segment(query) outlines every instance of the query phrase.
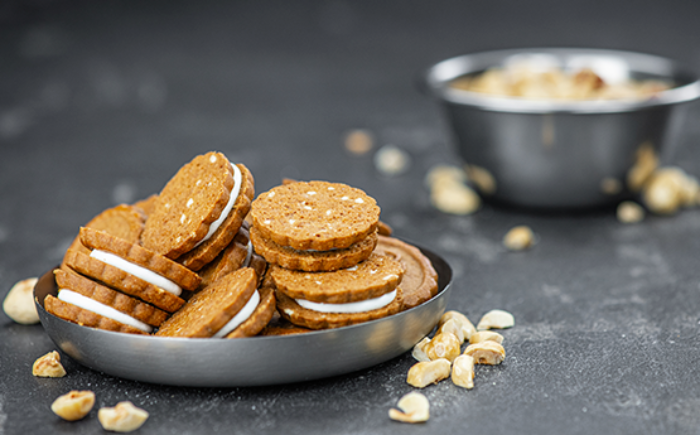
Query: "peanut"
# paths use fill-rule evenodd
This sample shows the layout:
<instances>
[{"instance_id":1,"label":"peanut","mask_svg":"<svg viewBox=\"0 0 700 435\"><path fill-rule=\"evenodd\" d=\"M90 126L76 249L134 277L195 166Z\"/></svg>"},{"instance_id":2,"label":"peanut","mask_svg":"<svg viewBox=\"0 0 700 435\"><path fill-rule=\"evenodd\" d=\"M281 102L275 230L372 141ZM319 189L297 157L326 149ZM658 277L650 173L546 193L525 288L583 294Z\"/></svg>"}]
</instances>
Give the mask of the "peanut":
<instances>
[{"instance_id":1,"label":"peanut","mask_svg":"<svg viewBox=\"0 0 700 435\"><path fill-rule=\"evenodd\" d=\"M33 298L33 290L38 278L29 278L20 281L15 284L8 293L3 302L3 309L7 316L17 323L24 324L34 324L39 322L39 318Z\"/></svg>"},{"instance_id":2,"label":"peanut","mask_svg":"<svg viewBox=\"0 0 700 435\"><path fill-rule=\"evenodd\" d=\"M527 226L516 226L507 232L503 239L503 243L505 247L512 251L521 251L532 247L535 243L535 236L532 230Z\"/></svg>"},{"instance_id":3,"label":"peanut","mask_svg":"<svg viewBox=\"0 0 700 435\"><path fill-rule=\"evenodd\" d=\"M438 327L437 334L444 333L450 333L454 335L458 340L460 344L465 341L464 332L462 328L460 323L455 319L448 319L447 321Z\"/></svg>"},{"instance_id":4,"label":"peanut","mask_svg":"<svg viewBox=\"0 0 700 435\"><path fill-rule=\"evenodd\" d=\"M451 375L451 379L455 385L468 389L472 389L474 386L474 360L472 356L463 354L456 358L453 363Z\"/></svg>"},{"instance_id":5,"label":"peanut","mask_svg":"<svg viewBox=\"0 0 700 435\"><path fill-rule=\"evenodd\" d=\"M129 401L120 402L114 407L103 407L98 412L98 418L100 423L104 429L117 432L131 432L141 427L149 416L148 412L135 406Z\"/></svg>"},{"instance_id":6,"label":"peanut","mask_svg":"<svg viewBox=\"0 0 700 435\"><path fill-rule=\"evenodd\" d=\"M486 341L474 344L471 344L465 349L464 354L473 357L475 365L476 364L498 365L505 359L505 350L502 345L494 341Z\"/></svg>"},{"instance_id":7,"label":"peanut","mask_svg":"<svg viewBox=\"0 0 700 435\"><path fill-rule=\"evenodd\" d=\"M74 390L57 398L51 405L51 410L57 415L67 421L74 421L82 419L90 412L94 405L95 401L95 394L91 391L78 391Z\"/></svg>"},{"instance_id":8,"label":"peanut","mask_svg":"<svg viewBox=\"0 0 700 435\"><path fill-rule=\"evenodd\" d=\"M484 330L485 331L480 331L474 334L470 338L469 343L474 344L486 341L493 341L502 344L504 337L500 334L492 331Z\"/></svg>"},{"instance_id":9,"label":"peanut","mask_svg":"<svg viewBox=\"0 0 700 435\"><path fill-rule=\"evenodd\" d=\"M512 314L503 310L491 310L482 317L476 327L477 330L496 329L505 329L514 326L514 318Z\"/></svg>"},{"instance_id":10,"label":"peanut","mask_svg":"<svg viewBox=\"0 0 700 435\"><path fill-rule=\"evenodd\" d=\"M645 212L643 208L638 204L632 201L623 201L618 205L617 210L617 217L620 222L625 223L635 223L639 222L643 220L645 216Z\"/></svg>"},{"instance_id":11,"label":"peanut","mask_svg":"<svg viewBox=\"0 0 700 435\"><path fill-rule=\"evenodd\" d=\"M422 340L415 345L412 351L412 355L417 361L422 362L426 362L431 360L427 355L425 351L426 345L432 340L428 337L424 337Z\"/></svg>"},{"instance_id":12,"label":"peanut","mask_svg":"<svg viewBox=\"0 0 700 435\"><path fill-rule=\"evenodd\" d=\"M456 320L461 326L464 338L467 340L471 337L472 334L476 332L476 329L470 320L463 314L457 311L452 310L444 313L439 320L438 327L440 327L449 320L452 319Z\"/></svg>"},{"instance_id":13,"label":"peanut","mask_svg":"<svg viewBox=\"0 0 700 435\"><path fill-rule=\"evenodd\" d=\"M429 418L429 401L424 395L418 392L410 392L402 397L397 404L398 409L389 409L389 417L394 420L402 422L413 423L426 422Z\"/></svg>"},{"instance_id":14,"label":"peanut","mask_svg":"<svg viewBox=\"0 0 700 435\"><path fill-rule=\"evenodd\" d=\"M451 362L460 354L460 346L461 344L455 335L446 331L445 333L437 333L429 343L427 343L424 350L430 360L435 360L443 357Z\"/></svg>"},{"instance_id":15,"label":"peanut","mask_svg":"<svg viewBox=\"0 0 700 435\"><path fill-rule=\"evenodd\" d=\"M32 375L39 377L62 377L66 375L66 371L60 362L60 354L56 351L52 351L35 360L32 367Z\"/></svg>"},{"instance_id":16,"label":"peanut","mask_svg":"<svg viewBox=\"0 0 700 435\"><path fill-rule=\"evenodd\" d=\"M436 383L450 376L450 370L451 364L447 359L441 358L433 361L425 362L419 362L413 365L409 370L407 378L407 382L411 385L418 388L423 388L431 384Z\"/></svg>"}]
</instances>

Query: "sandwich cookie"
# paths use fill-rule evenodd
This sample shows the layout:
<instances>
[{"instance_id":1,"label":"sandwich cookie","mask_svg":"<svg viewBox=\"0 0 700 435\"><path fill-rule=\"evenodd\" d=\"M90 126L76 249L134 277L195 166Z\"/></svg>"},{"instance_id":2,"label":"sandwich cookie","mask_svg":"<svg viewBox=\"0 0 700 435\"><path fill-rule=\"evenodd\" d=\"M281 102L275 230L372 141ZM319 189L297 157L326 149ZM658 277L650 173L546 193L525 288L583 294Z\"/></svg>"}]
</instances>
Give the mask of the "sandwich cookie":
<instances>
[{"instance_id":1,"label":"sandwich cookie","mask_svg":"<svg viewBox=\"0 0 700 435\"><path fill-rule=\"evenodd\" d=\"M334 328L364 322L397 313L402 308L402 292L399 286L404 272L400 264L387 256L372 254L367 260L351 268L330 272L314 272L293 271L277 267L272 269L271 275L276 288L278 303L278 310L281 315L295 325L311 329Z\"/></svg>"},{"instance_id":2,"label":"sandwich cookie","mask_svg":"<svg viewBox=\"0 0 700 435\"><path fill-rule=\"evenodd\" d=\"M267 266L266 260L256 253L250 240L248 224L244 222L231 242L216 258L199 271L202 281L199 288L205 287L227 274L244 267L250 267L254 269L259 278L259 285L264 277Z\"/></svg>"},{"instance_id":3,"label":"sandwich cookie","mask_svg":"<svg viewBox=\"0 0 700 435\"><path fill-rule=\"evenodd\" d=\"M379 241L377 246L375 252L391 257L397 261L402 265L405 272L401 284L403 295L404 309L412 308L428 300L437 294L438 290L438 276L429 259L423 255L419 249L398 239L391 237L379 236Z\"/></svg>"},{"instance_id":4,"label":"sandwich cookie","mask_svg":"<svg viewBox=\"0 0 700 435\"><path fill-rule=\"evenodd\" d=\"M102 285L76 273L69 268L54 270L56 282L59 288L57 301L44 301L48 311L64 319L76 323L85 323L85 319L93 319L88 326L101 327L108 326L109 330L129 331L129 327L135 328L144 333L149 333L167 319L168 313L136 299ZM106 321L101 318L109 319L113 322Z\"/></svg>"},{"instance_id":5,"label":"sandwich cookie","mask_svg":"<svg viewBox=\"0 0 700 435\"><path fill-rule=\"evenodd\" d=\"M276 313L276 300L273 283L268 273L262 278L262 284L258 291L260 295L260 300L252 315L247 319L241 323L225 336L225 338L236 338L251 337L259 334L269 323Z\"/></svg>"},{"instance_id":6,"label":"sandwich cookie","mask_svg":"<svg viewBox=\"0 0 700 435\"><path fill-rule=\"evenodd\" d=\"M244 175L236 165L241 180L237 184L234 179L235 171L234 167L222 153L211 152L196 157L180 169L168 182L159 194L152 212L146 221L144 230L141 236L141 245L168 258L175 259L195 248L216 233L217 227L228 218L228 212L234 208L238 194L232 190L237 186L240 192L244 179L249 182L249 177ZM221 248L228 244L227 241Z\"/></svg>"},{"instance_id":7,"label":"sandwich cookie","mask_svg":"<svg viewBox=\"0 0 700 435\"><path fill-rule=\"evenodd\" d=\"M155 335L161 336L195 338L222 338L233 332L240 326L249 320L256 312L258 306L262 299L261 294L256 288L258 279L255 272L252 268L244 268L228 274L216 281L197 293L179 310L163 323Z\"/></svg>"}]
</instances>

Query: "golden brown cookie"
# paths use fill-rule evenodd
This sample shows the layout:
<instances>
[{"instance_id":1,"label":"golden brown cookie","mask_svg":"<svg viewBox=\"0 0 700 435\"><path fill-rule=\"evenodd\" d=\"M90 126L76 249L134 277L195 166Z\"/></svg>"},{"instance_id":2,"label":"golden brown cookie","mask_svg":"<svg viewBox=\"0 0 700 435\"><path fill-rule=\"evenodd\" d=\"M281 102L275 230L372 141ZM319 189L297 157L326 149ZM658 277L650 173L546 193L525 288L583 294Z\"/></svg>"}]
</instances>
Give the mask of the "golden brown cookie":
<instances>
[{"instance_id":1,"label":"golden brown cookie","mask_svg":"<svg viewBox=\"0 0 700 435\"><path fill-rule=\"evenodd\" d=\"M138 245L97 230L83 227L80 231L80 237L83 245L92 250L99 250L111 253L127 261L148 269L169 280L187 290L195 290L201 282L201 277L196 273L176 262Z\"/></svg>"},{"instance_id":2,"label":"golden brown cookie","mask_svg":"<svg viewBox=\"0 0 700 435\"><path fill-rule=\"evenodd\" d=\"M54 271L56 282L59 288L59 292L65 289L73 291L93 300L101 304L115 309L137 320L152 326L158 326L166 320L169 314L166 312L122 293L109 288L76 273L67 267L63 269L57 269Z\"/></svg>"},{"instance_id":3,"label":"golden brown cookie","mask_svg":"<svg viewBox=\"0 0 700 435\"><path fill-rule=\"evenodd\" d=\"M62 301L51 295L47 295L44 301L44 308L50 313L62 319L84 326L112 331L136 334L147 334L139 329L138 329L73 305Z\"/></svg>"},{"instance_id":4,"label":"golden brown cookie","mask_svg":"<svg viewBox=\"0 0 700 435\"><path fill-rule=\"evenodd\" d=\"M258 290L260 293L260 301L256 309L250 317L231 332L224 337L227 338L236 338L251 337L256 335L262 331L272 318L276 310L276 300L273 287L263 287Z\"/></svg>"},{"instance_id":5,"label":"golden brown cookie","mask_svg":"<svg viewBox=\"0 0 700 435\"><path fill-rule=\"evenodd\" d=\"M140 209L146 217L152 213L155 207L157 201L158 195L154 194L148 197L133 204L133 207Z\"/></svg>"},{"instance_id":6,"label":"golden brown cookie","mask_svg":"<svg viewBox=\"0 0 700 435\"><path fill-rule=\"evenodd\" d=\"M304 251L278 245L270 240L263 238L258 229L254 226L250 232L252 241L256 251L270 263L289 269L308 271L312 272L321 271L331 271L351 267L368 258L376 246L377 240L376 232L346 248L326 251Z\"/></svg>"},{"instance_id":7,"label":"golden brown cookie","mask_svg":"<svg viewBox=\"0 0 700 435\"><path fill-rule=\"evenodd\" d=\"M128 241L134 243L138 242L144 227L146 216L141 209L128 205L123 204L103 211L88 222L85 227L93 228ZM73 241L68 250L76 250L88 253L89 249L85 248L82 244L78 235Z\"/></svg>"},{"instance_id":8,"label":"golden brown cookie","mask_svg":"<svg viewBox=\"0 0 700 435\"><path fill-rule=\"evenodd\" d=\"M256 291L257 277L255 271L250 268L243 268L224 276L196 294L178 311L165 322L161 326L156 335L160 336L198 338L212 337L228 323L247 303Z\"/></svg>"},{"instance_id":9,"label":"golden brown cookie","mask_svg":"<svg viewBox=\"0 0 700 435\"><path fill-rule=\"evenodd\" d=\"M373 253L368 259L350 268L329 272L309 272L289 270L276 266L271 268L270 274L277 290L284 293L291 298L329 304L343 304L377 298L396 289L402 279L404 272L400 263L387 256Z\"/></svg>"},{"instance_id":10,"label":"golden brown cookie","mask_svg":"<svg viewBox=\"0 0 700 435\"><path fill-rule=\"evenodd\" d=\"M278 310L281 315L295 325L311 329L322 329L342 327L374 320L398 313L401 309L402 305L401 288L397 287L396 292L396 296L390 304L381 308L368 311L353 313L328 313L315 311L301 307L294 299L290 298L278 290L276 292Z\"/></svg>"},{"instance_id":11,"label":"golden brown cookie","mask_svg":"<svg viewBox=\"0 0 700 435\"><path fill-rule=\"evenodd\" d=\"M222 153L211 152L196 157L180 169L168 182L159 194L152 212L148 217L141 238L141 245L166 257L174 259L194 248L207 234L211 225L219 218L228 203L234 183L233 170L229 161Z\"/></svg>"},{"instance_id":12,"label":"golden brown cookie","mask_svg":"<svg viewBox=\"0 0 700 435\"><path fill-rule=\"evenodd\" d=\"M344 184L319 181L312 181L280 185L260 195L252 204L251 215L253 226L260 231L261 237L282 246L300 250L314 250L323 251L346 248L375 232L378 224L380 211L375 200L359 189L353 188Z\"/></svg>"},{"instance_id":13,"label":"golden brown cookie","mask_svg":"<svg viewBox=\"0 0 700 435\"><path fill-rule=\"evenodd\" d=\"M267 262L255 252L249 238L248 224L244 223L238 231L236 235L227 248L226 248L212 261L199 271L202 279L201 288L205 287L225 275L242 267L252 267L256 272L259 278L259 285L264 275L267 267Z\"/></svg>"},{"instance_id":14,"label":"golden brown cookie","mask_svg":"<svg viewBox=\"0 0 700 435\"><path fill-rule=\"evenodd\" d=\"M404 309L408 309L416 306L432 298L438 291L438 276L429 259L422 254L418 248L395 238L389 237L379 236L379 242L375 251L392 257L401 263L405 271L401 286L403 291Z\"/></svg>"},{"instance_id":15,"label":"golden brown cookie","mask_svg":"<svg viewBox=\"0 0 700 435\"><path fill-rule=\"evenodd\" d=\"M241 184L239 189L234 185L233 193L237 190L239 191L234 204L228 215L216 231L212 234L210 238L193 249L179 257L176 260L192 270L198 271L208 263L212 261L225 247L229 245L238 230L242 225L251 208L251 204L254 198L254 180L250 171L242 164L236 165L241 175Z\"/></svg>"},{"instance_id":16,"label":"golden brown cookie","mask_svg":"<svg viewBox=\"0 0 700 435\"><path fill-rule=\"evenodd\" d=\"M79 273L127 294L138 298L159 308L172 313L184 305L184 300L174 294L153 285L120 269L105 263L81 252L69 249L64 257L66 265Z\"/></svg>"}]
</instances>

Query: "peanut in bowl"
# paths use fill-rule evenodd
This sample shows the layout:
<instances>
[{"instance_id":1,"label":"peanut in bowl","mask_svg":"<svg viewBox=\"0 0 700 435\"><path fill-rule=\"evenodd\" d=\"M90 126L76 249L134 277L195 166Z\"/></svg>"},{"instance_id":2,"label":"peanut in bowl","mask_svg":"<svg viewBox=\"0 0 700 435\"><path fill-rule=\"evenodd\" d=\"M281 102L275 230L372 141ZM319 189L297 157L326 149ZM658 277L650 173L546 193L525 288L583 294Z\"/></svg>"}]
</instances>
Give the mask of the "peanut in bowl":
<instances>
[{"instance_id":1,"label":"peanut in bowl","mask_svg":"<svg viewBox=\"0 0 700 435\"><path fill-rule=\"evenodd\" d=\"M454 57L435 64L426 72L425 81L430 92L439 101L452 133L456 149L467 165L467 171L489 174L495 188L481 194L496 202L537 209L578 209L614 204L636 192L645 174L650 174L659 163L662 154L667 157L681 125L685 104L700 97L700 82L697 75L671 60L657 56L625 51L593 49L539 48L492 51Z\"/></svg>"}]
</instances>

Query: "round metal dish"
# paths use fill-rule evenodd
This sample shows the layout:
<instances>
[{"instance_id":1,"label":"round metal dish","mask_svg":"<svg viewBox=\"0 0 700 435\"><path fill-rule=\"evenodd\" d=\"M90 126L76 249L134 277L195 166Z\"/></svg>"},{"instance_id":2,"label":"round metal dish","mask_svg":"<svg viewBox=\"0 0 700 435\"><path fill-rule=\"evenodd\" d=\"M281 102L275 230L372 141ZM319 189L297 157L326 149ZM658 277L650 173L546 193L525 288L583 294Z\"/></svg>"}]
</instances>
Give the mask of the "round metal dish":
<instances>
[{"instance_id":1,"label":"round metal dish","mask_svg":"<svg viewBox=\"0 0 700 435\"><path fill-rule=\"evenodd\" d=\"M42 276L35 287L34 294L41 322L46 332L61 350L83 365L119 378L169 385L203 387L227 387L272 385L319 379L348 373L370 367L398 356L410 349L433 329L445 309L453 271L442 258L427 250L420 250L430 259L439 277L439 293L425 304L389 317L353 326L294 335L257 337L236 339L185 339L123 334L85 327L65 321L50 314L42 307L46 294L58 294L52 270Z\"/></svg>"}]
</instances>

